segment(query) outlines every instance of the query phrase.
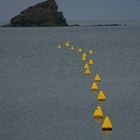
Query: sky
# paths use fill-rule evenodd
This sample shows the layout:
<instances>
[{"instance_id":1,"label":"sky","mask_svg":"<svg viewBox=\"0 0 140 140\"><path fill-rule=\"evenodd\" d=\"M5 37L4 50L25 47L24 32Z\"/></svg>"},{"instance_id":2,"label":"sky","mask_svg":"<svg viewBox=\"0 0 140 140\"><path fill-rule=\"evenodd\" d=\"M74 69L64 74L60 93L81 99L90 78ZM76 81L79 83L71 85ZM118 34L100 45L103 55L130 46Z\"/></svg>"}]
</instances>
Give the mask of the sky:
<instances>
[{"instance_id":1,"label":"sky","mask_svg":"<svg viewBox=\"0 0 140 140\"><path fill-rule=\"evenodd\" d=\"M78 21L97 20L140 20L140 0L56 0L57 3L59 7L59 11L63 11L65 16L67 20L74 21ZM44 0L0 0L0 21L10 21L10 17L11 18L18 14L23 10L29 7L30 6L42 1Z\"/></svg>"}]
</instances>

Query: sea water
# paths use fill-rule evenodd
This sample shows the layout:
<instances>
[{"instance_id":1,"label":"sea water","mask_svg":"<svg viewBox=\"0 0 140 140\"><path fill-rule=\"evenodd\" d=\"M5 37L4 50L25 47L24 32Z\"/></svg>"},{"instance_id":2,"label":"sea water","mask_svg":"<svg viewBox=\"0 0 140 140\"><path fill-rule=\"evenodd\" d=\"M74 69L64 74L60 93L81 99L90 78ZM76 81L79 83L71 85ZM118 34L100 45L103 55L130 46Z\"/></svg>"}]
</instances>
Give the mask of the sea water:
<instances>
[{"instance_id":1,"label":"sea water","mask_svg":"<svg viewBox=\"0 0 140 140\"><path fill-rule=\"evenodd\" d=\"M64 27L42 28L0 28L0 139L3 140L84 140L133 140L139 140L140 134L140 58L140 26L134 26L105 27ZM98 105L101 105L105 116L109 116L113 126L113 130L107 133L102 131L101 126L104 120L98 121L95 120L92 115ZM81 60L81 55L76 51L80 46L84 52L88 52L90 48L94 51L94 55L87 58L93 58L95 63L91 70L91 76L87 77L84 74L84 64ZM104 91L107 99L105 103L100 104L97 100L97 94L93 93L90 88L96 73L100 74L102 81L99 85L99 89ZM70 40L75 48L75 51L65 48L57 49L56 44L62 44L66 40Z\"/></svg>"}]
</instances>

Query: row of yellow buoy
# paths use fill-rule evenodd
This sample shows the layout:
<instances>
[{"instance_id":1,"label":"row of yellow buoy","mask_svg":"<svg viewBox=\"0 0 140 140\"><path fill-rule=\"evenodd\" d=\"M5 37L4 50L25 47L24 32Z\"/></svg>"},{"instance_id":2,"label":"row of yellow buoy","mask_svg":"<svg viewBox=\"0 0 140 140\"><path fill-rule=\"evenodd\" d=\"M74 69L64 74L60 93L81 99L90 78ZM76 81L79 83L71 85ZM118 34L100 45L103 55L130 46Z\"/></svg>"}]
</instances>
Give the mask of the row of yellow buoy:
<instances>
[{"instance_id":1,"label":"row of yellow buoy","mask_svg":"<svg viewBox=\"0 0 140 140\"><path fill-rule=\"evenodd\" d=\"M100 83L102 81L100 75L98 74L96 74L93 82L91 86L91 90L95 92L98 92L99 90L98 83ZM112 130L113 126L112 128L112 124L110 118L107 116L106 116L103 122L102 126L102 130ZM103 111L101 107L102 106L97 106L97 107L93 113L93 117L96 119L103 119L104 117ZM91 74L90 66L94 65L94 63L93 59L90 59L89 62L85 63L84 67L85 75L90 76L88 75L92 75ZM101 90L98 95L97 98L98 101L100 102L104 102L106 99L105 93ZM84 53L83 52L82 48L78 48L78 52L81 53L83 53L82 56L82 61L85 62L87 61L87 55L88 54ZM64 43L64 47L69 47L70 49L70 50L74 51L75 49L74 47L69 40ZM94 54L92 50L90 49L88 53L90 56L94 56L92 55ZM59 44L58 46L57 44L57 48L59 48L59 49L63 47Z\"/></svg>"},{"instance_id":2,"label":"row of yellow buoy","mask_svg":"<svg viewBox=\"0 0 140 140\"><path fill-rule=\"evenodd\" d=\"M94 81L91 86L91 90L95 92L97 92L99 90L98 83L101 82L101 78L99 74L96 74L95 79L94 77ZM102 125L102 129L105 130L112 130L112 124L109 117L107 116L106 116ZM93 117L96 119L103 119L103 115L104 117L102 109L100 106L97 106L97 107L94 113L93 112ZM94 65L94 62L91 58L90 61L84 65L85 75L90 75L91 73L90 66L88 65ZM106 99L104 92L101 90L98 95L97 100L100 101L105 101ZM82 57L82 61L86 61L87 60L87 56L85 52ZM93 55L93 51L91 49L89 52L89 55Z\"/></svg>"}]
</instances>

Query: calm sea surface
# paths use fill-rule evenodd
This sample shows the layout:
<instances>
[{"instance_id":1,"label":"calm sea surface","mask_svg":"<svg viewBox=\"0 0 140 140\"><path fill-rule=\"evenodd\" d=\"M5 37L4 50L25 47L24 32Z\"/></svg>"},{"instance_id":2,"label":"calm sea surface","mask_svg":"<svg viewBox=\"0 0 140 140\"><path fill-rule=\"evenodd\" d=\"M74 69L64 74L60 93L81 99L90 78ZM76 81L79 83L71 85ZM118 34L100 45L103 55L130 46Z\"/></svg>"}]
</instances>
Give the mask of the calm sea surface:
<instances>
[{"instance_id":1,"label":"calm sea surface","mask_svg":"<svg viewBox=\"0 0 140 140\"><path fill-rule=\"evenodd\" d=\"M47 28L0 28L0 140L133 140L140 140L140 26L123 26L121 27L81 27ZM97 94L91 92L90 87L97 72L102 76L102 83L99 84L100 89L104 91L107 99L106 102L101 104L105 116L108 115L111 119L113 126L113 131L109 133L104 133L101 129L102 120L101 122L96 121L91 115L99 104L97 101ZM72 41L75 48L81 47L86 52L90 49L94 50L95 55L93 56L95 63L94 67L91 69L92 73L90 77L86 77L84 74L83 67L84 64L81 60L81 55L76 51L72 52L71 50L65 48L61 49L56 49L56 44L65 42L63 41L68 40Z\"/></svg>"}]
</instances>

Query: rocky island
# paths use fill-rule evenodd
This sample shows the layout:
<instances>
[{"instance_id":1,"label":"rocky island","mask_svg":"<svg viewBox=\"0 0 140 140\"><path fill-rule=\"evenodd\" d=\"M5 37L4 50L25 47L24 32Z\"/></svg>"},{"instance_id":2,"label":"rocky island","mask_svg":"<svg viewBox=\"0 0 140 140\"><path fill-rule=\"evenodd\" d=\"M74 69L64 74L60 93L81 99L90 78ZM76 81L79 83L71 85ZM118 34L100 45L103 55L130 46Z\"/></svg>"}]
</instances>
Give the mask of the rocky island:
<instances>
[{"instance_id":1,"label":"rocky island","mask_svg":"<svg viewBox=\"0 0 140 140\"><path fill-rule=\"evenodd\" d=\"M42 2L30 7L27 9L23 11L18 15L12 18L10 22L10 24L6 25L3 26L7 27L38 27L42 27L59 26L68 26L68 25L65 18L64 17L63 12L60 12L59 13L57 4L55 0L49 0Z\"/></svg>"}]
</instances>

